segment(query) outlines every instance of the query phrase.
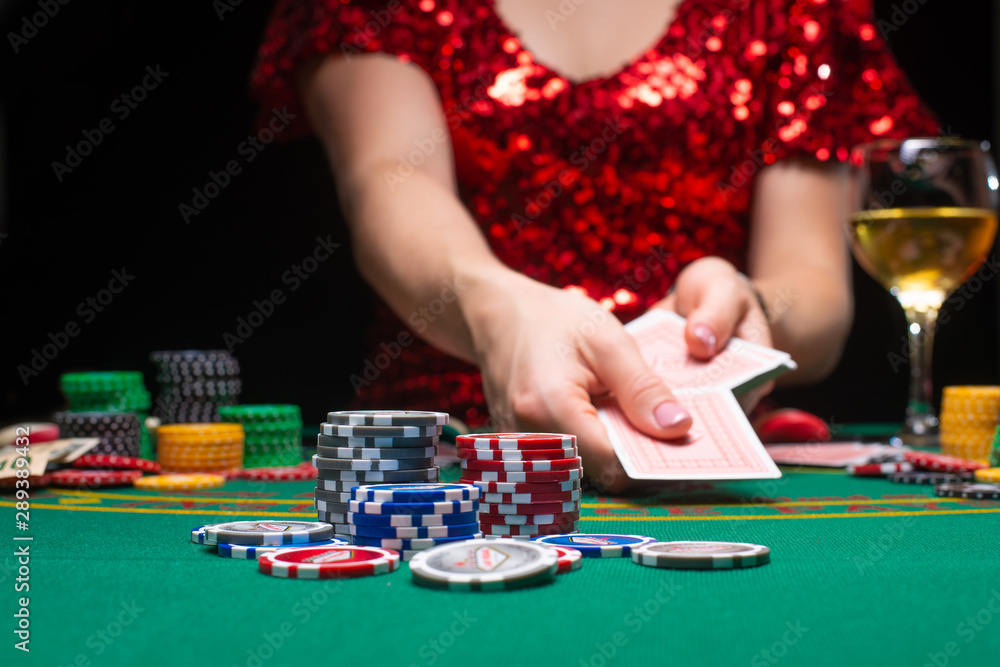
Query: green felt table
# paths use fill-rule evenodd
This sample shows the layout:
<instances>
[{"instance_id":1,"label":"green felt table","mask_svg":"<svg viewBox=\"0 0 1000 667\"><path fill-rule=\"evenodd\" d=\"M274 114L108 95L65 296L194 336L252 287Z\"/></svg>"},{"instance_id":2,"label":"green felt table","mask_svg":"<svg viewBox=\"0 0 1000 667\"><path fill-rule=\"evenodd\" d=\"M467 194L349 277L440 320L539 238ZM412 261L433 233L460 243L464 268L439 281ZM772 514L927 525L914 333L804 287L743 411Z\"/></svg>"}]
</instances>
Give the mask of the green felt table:
<instances>
[{"instance_id":1,"label":"green felt table","mask_svg":"<svg viewBox=\"0 0 1000 667\"><path fill-rule=\"evenodd\" d=\"M306 581L274 578L258 573L256 561L226 559L188 540L191 527L241 517L311 517L312 483L231 482L218 490L181 492L40 490L33 495L30 521L30 571L31 655L13 649L16 565L12 546L14 511L11 497L1 497L5 546L0 560L5 643L3 664L74 665L199 665L292 666L370 662L377 665L544 664L600 667L613 664L744 665L996 665L1000 655L1000 502L934 498L932 487L899 485L880 479L850 477L837 470L785 469L782 479L731 483L686 483L649 498L584 497L582 530L647 535L663 540L728 540L765 544L773 550L771 564L741 571L689 571L646 568L625 559L585 559L582 568L541 587L491 593L457 593L417 587L405 564L395 573L355 580Z\"/></svg>"}]
</instances>

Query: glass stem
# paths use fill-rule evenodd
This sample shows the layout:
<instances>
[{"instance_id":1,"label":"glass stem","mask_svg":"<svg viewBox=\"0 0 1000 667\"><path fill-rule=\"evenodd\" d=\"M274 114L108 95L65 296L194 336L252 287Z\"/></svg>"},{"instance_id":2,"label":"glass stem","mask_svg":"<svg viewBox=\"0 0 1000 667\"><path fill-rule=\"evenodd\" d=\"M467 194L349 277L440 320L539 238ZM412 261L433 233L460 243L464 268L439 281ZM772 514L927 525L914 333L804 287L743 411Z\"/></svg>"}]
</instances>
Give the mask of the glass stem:
<instances>
[{"instance_id":1,"label":"glass stem","mask_svg":"<svg viewBox=\"0 0 1000 667\"><path fill-rule=\"evenodd\" d=\"M907 431L919 435L927 434L936 428L937 420L931 407L932 388L931 381L931 369L935 326L938 312L936 308L921 310L911 308L906 310L910 359L909 398L907 409Z\"/></svg>"}]
</instances>

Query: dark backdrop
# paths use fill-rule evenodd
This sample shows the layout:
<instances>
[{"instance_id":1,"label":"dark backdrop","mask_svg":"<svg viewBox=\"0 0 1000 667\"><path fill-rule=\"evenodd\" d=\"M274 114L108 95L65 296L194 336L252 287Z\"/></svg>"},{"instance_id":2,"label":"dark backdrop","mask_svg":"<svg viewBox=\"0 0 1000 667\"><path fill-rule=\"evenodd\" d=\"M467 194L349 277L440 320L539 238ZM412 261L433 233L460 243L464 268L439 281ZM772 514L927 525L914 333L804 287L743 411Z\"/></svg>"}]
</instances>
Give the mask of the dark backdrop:
<instances>
[{"instance_id":1,"label":"dark backdrop","mask_svg":"<svg viewBox=\"0 0 1000 667\"><path fill-rule=\"evenodd\" d=\"M325 411L345 404L354 393L348 379L363 359L363 329L371 314L371 294L355 273L328 168L315 139L269 145L248 162L252 148L239 148L250 134L254 108L246 93L248 75L270 3L201 2L148 3L119 0L81 0L58 6L58 12L34 34L24 30L23 18L39 12L39 0L1 4L4 41L0 45L4 152L0 252L0 321L2 325L0 420L42 416L60 405L59 373L84 369L150 369L147 353L156 349L217 348L260 301L279 288L286 298L234 351L243 364L244 402L291 402L303 405L306 422L320 421ZM900 25L889 34L889 44L928 104L954 132L967 137L993 138L995 71L992 6L984 0L956 5L939 0L900 2L878 1L877 15ZM900 351L906 324L894 300L860 271L856 271L857 315L844 361L831 378L815 388L776 393L779 403L804 407L835 421L900 420L905 405L906 365L893 371L887 355ZM996 280L989 280L940 328L934 371L939 384L998 382ZM187 225L177 210L232 159L243 168ZM23 383L16 369L73 322L80 327L44 370ZM58 181L50 163L67 161L65 146L97 133L104 117L114 125L90 154ZM327 236L342 246L297 288L288 273ZM133 110L113 102L159 66L161 80ZM78 305L99 294L122 268L131 278L100 312ZM11 31L26 36L14 53Z\"/></svg>"}]
</instances>

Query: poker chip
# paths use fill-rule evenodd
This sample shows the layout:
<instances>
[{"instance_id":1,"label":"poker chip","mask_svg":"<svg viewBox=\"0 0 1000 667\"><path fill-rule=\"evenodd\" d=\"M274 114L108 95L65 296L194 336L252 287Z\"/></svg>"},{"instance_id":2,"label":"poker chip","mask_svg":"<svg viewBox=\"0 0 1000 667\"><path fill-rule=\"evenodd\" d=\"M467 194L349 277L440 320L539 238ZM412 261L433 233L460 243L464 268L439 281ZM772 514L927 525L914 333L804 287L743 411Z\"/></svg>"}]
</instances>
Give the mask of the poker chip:
<instances>
[{"instance_id":1,"label":"poker chip","mask_svg":"<svg viewBox=\"0 0 1000 667\"><path fill-rule=\"evenodd\" d=\"M481 502L489 504L504 504L525 505L541 503L564 503L572 501L580 501L582 491L578 489L573 491L550 493L483 493Z\"/></svg>"},{"instance_id":2,"label":"poker chip","mask_svg":"<svg viewBox=\"0 0 1000 667\"><path fill-rule=\"evenodd\" d=\"M579 513L580 505L578 501L567 501L562 503L556 502L517 504L497 504L481 503L480 512L495 515L522 515L545 514Z\"/></svg>"},{"instance_id":3,"label":"poker chip","mask_svg":"<svg viewBox=\"0 0 1000 667\"><path fill-rule=\"evenodd\" d=\"M434 514L465 513L479 510L479 501L472 500L454 501L441 501L429 503L380 502L352 500L349 504L351 512L362 514Z\"/></svg>"},{"instance_id":4,"label":"poker chip","mask_svg":"<svg viewBox=\"0 0 1000 667\"><path fill-rule=\"evenodd\" d=\"M483 538L482 532L477 532L470 535L465 535L452 537L403 539L399 538L376 538L353 535L355 545L370 546L401 551L422 551L440 545L455 542Z\"/></svg>"},{"instance_id":5,"label":"poker chip","mask_svg":"<svg viewBox=\"0 0 1000 667\"><path fill-rule=\"evenodd\" d=\"M206 536L205 526L200 526L191 530L191 542L198 544L205 544L205 540Z\"/></svg>"},{"instance_id":6,"label":"poker chip","mask_svg":"<svg viewBox=\"0 0 1000 667\"><path fill-rule=\"evenodd\" d=\"M279 550L261 554L257 557L259 572L277 577L311 579L348 578L362 577L393 572L399 567L400 555L387 549L352 546L322 546Z\"/></svg>"},{"instance_id":7,"label":"poker chip","mask_svg":"<svg viewBox=\"0 0 1000 667\"><path fill-rule=\"evenodd\" d=\"M906 461L921 469L943 472L971 473L978 469L988 467L986 464L933 453L911 451L904 454Z\"/></svg>"},{"instance_id":8,"label":"poker chip","mask_svg":"<svg viewBox=\"0 0 1000 667\"><path fill-rule=\"evenodd\" d=\"M541 472L505 472L470 470L463 470L461 479L472 483L480 481L489 482L529 483L559 482L580 480L582 476L582 469L570 470L549 471Z\"/></svg>"},{"instance_id":9,"label":"poker chip","mask_svg":"<svg viewBox=\"0 0 1000 667\"><path fill-rule=\"evenodd\" d=\"M32 444L57 440L60 436L58 424L44 422L22 422L0 429L0 446L20 444Z\"/></svg>"},{"instance_id":10,"label":"poker chip","mask_svg":"<svg viewBox=\"0 0 1000 667\"><path fill-rule=\"evenodd\" d=\"M503 541L476 539L440 546L415 554L410 561L410 569L414 582L423 586L458 591L484 591L503 590L541 584L551 581L559 569L559 555L556 551L528 542Z\"/></svg>"},{"instance_id":11,"label":"poker chip","mask_svg":"<svg viewBox=\"0 0 1000 667\"><path fill-rule=\"evenodd\" d=\"M359 411L340 411L328 412L327 423L341 425L374 426L442 426L448 424L449 418L448 413L420 411L385 410L363 410Z\"/></svg>"},{"instance_id":12,"label":"poker chip","mask_svg":"<svg viewBox=\"0 0 1000 667\"><path fill-rule=\"evenodd\" d=\"M505 449L491 449L457 448L457 456L462 459L490 461L518 461L571 459L579 456L577 448L527 450Z\"/></svg>"},{"instance_id":13,"label":"poker chip","mask_svg":"<svg viewBox=\"0 0 1000 667\"><path fill-rule=\"evenodd\" d=\"M479 525L476 521L471 523L430 526L392 527L363 525L348 525L348 533L357 537L411 539L469 536L479 532Z\"/></svg>"},{"instance_id":14,"label":"poker chip","mask_svg":"<svg viewBox=\"0 0 1000 667\"><path fill-rule=\"evenodd\" d=\"M405 449L435 447L441 438L437 434L424 437L342 437L325 435L321 432L317 437L318 446L322 446L326 448L379 448L388 449L401 448Z\"/></svg>"},{"instance_id":15,"label":"poker chip","mask_svg":"<svg viewBox=\"0 0 1000 667\"><path fill-rule=\"evenodd\" d=\"M92 410L88 411L58 412L53 417L62 438L99 438L99 444L90 450L89 454L100 454L139 457L141 450L143 426L136 412L113 411L109 410L101 411Z\"/></svg>"},{"instance_id":16,"label":"poker chip","mask_svg":"<svg viewBox=\"0 0 1000 667\"><path fill-rule=\"evenodd\" d=\"M356 526L405 527L434 526L467 524L479 521L477 511L457 513L438 514L367 514L348 512L345 519L347 523Z\"/></svg>"},{"instance_id":17,"label":"poker chip","mask_svg":"<svg viewBox=\"0 0 1000 667\"><path fill-rule=\"evenodd\" d=\"M860 465L850 465L846 467L846 472L851 475L858 476L884 476L892 473L905 472L910 472L914 469L912 464L905 462L885 462L883 463L872 463Z\"/></svg>"},{"instance_id":18,"label":"poker chip","mask_svg":"<svg viewBox=\"0 0 1000 667\"><path fill-rule=\"evenodd\" d=\"M132 483L138 489L163 491L209 489L223 486L226 480L224 476L216 474L169 474L157 476L136 478Z\"/></svg>"},{"instance_id":19,"label":"poker chip","mask_svg":"<svg viewBox=\"0 0 1000 667\"><path fill-rule=\"evenodd\" d=\"M327 447L320 444L317 448L317 455L329 459L360 460L372 460L389 459L400 460L423 459L433 459L437 454L437 446L407 448L409 447L370 448L360 447Z\"/></svg>"},{"instance_id":20,"label":"poker chip","mask_svg":"<svg viewBox=\"0 0 1000 667\"><path fill-rule=\"evenodd\" d=\"M460 483L472 485L479 488L485 493L554 493L581 490L581 480L575 480L564 482L536 483L498 482L491 482L479 480L460 480Z\"/></svg>"},{"instance_id":21,"label":"poker chip","mask_svg":"<svg viewBox=\"0 0 1000 667\"><path fill-rule=\"evenodd\" d=\"M0 479L0 489L6 490L15 489L34 489L43 488L49 486L51 482L51 474L47 473L39 476L30 476L26 478L8 477Z\"/></svg>"},{"instance_id":22,"label":"poker chip","mask_svg":"<svg viewBox=\"0 0 1000 667\"><path fill-rule=\"evenodd\" d=\"M69 469L56 471L51 474L50 485L60 487L86 488L118 486L127 486L142 478L142 470L126 470L106 471Z\"/></svg>"},{"instance_id":23,"label":"poker chip","mask_svg":"<svg viewBox=\"0 0 1000 667\"><path fill-rule=\"evenodd\" d=\"M327 480L317 477L316 482L317 486L317 490L321 490L333 493L341 493L350 492L354 489L364 485L367 483L354 480L341 481L335 480Z\"/></svg>"},{"instance_id":24,"label":"poker chip","mask_svg":"<svg viewBox=\"0 0 1000 667\"><path fill-rule=\"evenodd\" d=\"M84 454L73 461L73 466L79 468L104 468L134 470L156 473L160 473L160 466L157 462L140 458L95 454Z\"/></svg>"},{"instance_id":25,"label":"poker chip","mask_svg":"<svg viewBox=\"0 0 1000 667\"><path fill-rule=\"evenodd\" d=\"M349 510L347 503L328 502L318 498L314 501L314 505L318 512L323 512L329 515L335 515L346 516ZM347 519L340 521L344 523Z\"/></svg>"},{"instance_id":26,"label":"poker chip","mask_svg":"<svg viewBox=\"0 0 1000 667\"><path fill-rule=\"evenodd\" d=\"M913 471L911 472L902 472L889 475L889 480L896 483L913 484L931 484L958 483L967 479L965 476L953 473L949 473L928 471Z\"/></svg>"},{"instance_id":27,"label":"poker chip","mask_svg":"<svg viewBox=\"0 0 1000 667\"><path fill-rule=\"evenodd\" d=\"M332 525L337 525L347 523L347 513L329 513L321 511L317 511L317 517L320 522L328 523Z\"/></svg>"},{"instance_id":28,"label":"poker chip","mask_svg":"<svg viewBox=\"0 0 1000 667\"><path fill-rule=\"evenodd\" d=\"M562 574L570 572L581 568L583 557L581 552L575 549L558 546L550 546L550 548L556 551L558 555L558 566L557 573Z\"/></svg>"},{"instance_id":29,"label":"poker chip","mask_svg":"<svg viewBox=\"0 0 1000 667\"><path fill-rule=\"evenodd\" d=\"M216 546L219 557L250 560L257 559L259 555L285 549L298 548L303 548L303 544L271 545L245 545L220 543ZM310 543L309 547L341 546L350 545L348 541L342 538L333 537L323 541Z\"/></svg>"},{"instance_id":30,"label":"poker chip","mask_svg":"<svg viewBox=\"0 0 1000 667\"><path fill-rule=\"evenodd\" d=\"M214 544L220 542L231 544L258 545L272 545L315 542L329 539L334 532L328 523L295 521L242 521L205 525L206 543Z\"/></svg>"},{"instance_id":31,"label":"poker chip","mask_svg":"<svg viewBox=\"0 0 1000 667\"><path fill-rule=\"evenodd\" d=\"M456 438L456 447L461 448L488 449L515 449L519 450L536 449L563 449L576 447L576 437L568 434L521 433L494 433L490 434L461 435Z\"/></svg>"},{"instance_id":32,"label":"poker chip","mask_svg":"<svg viewBox=\"0 0 1000 667\"><path fill-rule=\"evenodd\" d=\"M1000 482L1000 467L996 467L994 468L985 468L976 470L974 474L975 480L979 482L992 483Z\"/></svg>"},{"instance_id":33,"label":"poker chip","mask_svg":"<svg viewBox=\"0 0 1000 667\"><path fill-rule=\"evenodd\" d=\"M357 489L355 498L360 501L380 502L421 503L448 501L479 500L481 492L478 487L465 484L415 484L380 484L363 486Z\"/></svg>"},{"instance_id":34,"label":"poker chip","mask_svg":"<svg viewBox=\"0 0 1000 667\"><path fill-rule=\"evenodd\" d=\"M657 542L655 538L632 535L606 534L589 534L550 535L534 538L535 541L552 546L561 546L579 550L584 557L604 558L609 557L628 557L633 549Z\"/></svg>"},{"instance_id":35,"label":"poker chip","mask_svg":"<svg viewBox=\"0 0 1000 667\"><path fill-rule=\"evenodd\" d=\"M684 569L730 569L754 567L768 563L770 559L770 549L766 546L744 543L700 541L675 541L671 542L656 542L638 547L632 547L631 558L634 563L648 567Z\"/></svg>"},{"instance_id":36,"label":"poker chip","mask_svg":"<svg viewBox=\"0 0 1000 667\"><path fill-rule=\"evenodd\" d=\"M219 415L225 421L242 424L246 430L248 424L259 424L276 423L295 424L301 422L301 410L298 405L290 404L243 404L223 407L219 408Z\"/></svg>"},{"instance_id":37,"label":"poker chip","mask_svg":"<svg viewBox=\"0 0 1000 667\"><path fill-rule=\"evenodd\" d=\"M1000 485L985 483L965 483L948 483L940 484L935 487L935 492L937 496L946 497L959 497L973 499L1000 499Z\"/></svg>"},{"instance_id":38,"label":"poker chip","mask_svg":"<svg viewBox=\"0 0 1000 667\"><path fill-rule=\"evenodd\" d=\"M460 466L466 471L525 472L562 471L578 470L582 468L582 461L580 457L554 460L529 460L518 461L508 460L498 461L471 459L463 459Z\"/></svg>"},{"instance_id":39,"label":"poker chip","mask_svg":"<svg viewBox=\"0 0 1000 667\"><path fill-rule=\"evenodd\" d=\"M157 368L156 376L158 387L155 414L164 424L206 422L219 422L218 409L238 403L242 387L239 376L240 368L237 360L224 350L185 350L181 351L159 351L151 353L150 359Z\"/></svg>"},{"instance_id":40,"label":"poker chip","mask_svg":"<svg viewBox=\"0 0 1000 667\"><path fill-rule=\"evenodd\" d=\"M442 428L439 426L359 426L324 423L320 423L320 434L331 436L361 438L389 437L396 438L406 438L440 436Z\"/></svg>"},{"instance_id":41,"label":"poker chip","mask_svg":"<svg viewBox=\"0 0 1000 667\"><path fill-rule=\"evenodd\" d=\"M546 535L563 535L571 533L576 533L579 529L579 520L565 523L557 523L536 525L481 524L481 530L485 535L499 537L532 537Z\"/></svg>"},{"instance_id":42,"label":"poker chip","mask_svg":"<svg viewBox=\"0 0 1000 667\"><path fill-rule=\"evenodd\" d=\"M307 462L295 466L265 467L246 469L241 471L237 478L248 481L307 481L315 479L318 470Z\"/></svg>"},{"instance_id":43,"label":"poker chip","mask_svg":"<svg viewBox=\"0 0 1000 667\"><path fill-rule=\"evenodd\" d=\"M397 482L413 481L418 482L436 481L440 470L436 467L419 468L410 470L360 471L326 469L318 465L318 457L313 456L312 461L319 470L316 478L334 481L347 482L359 482L361 486L366 483Z\"/></svg>"},{"instance_id":44,"label":"poker chip","mask_svg":"<svg viewBox=\"0 0 1000 667\"><path fill-rule=\"evenodd\" d=\"M426 470L434 467L434 457L413 459L357 459L353 458L341 459L335 459L327 458L316 455L313 459L313 464L320 470L341 470L367 472L371 471Z\"/></svg>"},{"instance_id":45,"label":"poker chip","mask_svg":"<svg viewBox=\"0 0 1000 667\"><path fill-rule=\"evenodd\" d=\"M480 517L480 521L483 525L492 524L517 525L540 525L573 522L578 522L580 518L580 511L574 511L561 513L543 514L491 514L481 510Z\"/></svg>"}]
</instances>

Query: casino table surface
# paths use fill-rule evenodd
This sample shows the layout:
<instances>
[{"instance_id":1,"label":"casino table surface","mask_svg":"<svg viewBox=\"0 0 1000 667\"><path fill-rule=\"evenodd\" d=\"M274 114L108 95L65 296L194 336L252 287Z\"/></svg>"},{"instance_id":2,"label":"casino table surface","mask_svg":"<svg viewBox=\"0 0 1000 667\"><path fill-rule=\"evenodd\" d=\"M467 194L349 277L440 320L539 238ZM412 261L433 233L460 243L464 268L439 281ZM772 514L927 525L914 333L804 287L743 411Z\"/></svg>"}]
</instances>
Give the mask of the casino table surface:
<instances>
[{"instance_id":1,"label":"casino table surface","mask_svg":"<svg viewBox=\"0 0 1000 667\"><path fill-rule=\"evenodd\" d=\"M839 470L785 468L781 480L675 484L652 498L584 496L581 530L645 535L664 540L715 540L759 543L772 548L770 564L743 570L696 571L643 568L626 559L584 559L582 568L537 588L487 593L461 593L420 588L413 583L406 564L394 573L354 580L287 580L259 574L255 561L225 559L189 540L191 527L240 517L311 518L311 482L232 482L210 491L155 492L126 489L83 491L48 489L34 493L30 516L30 561L31 656L12 649L17 567L13 553L13 498L0 495L6 544L0 565L4 591L4 664L73 665L192 665L291 666L360 663L391 665L546 664L599 667L612 664L771 665L996 665L1000 659L1000 502L934 497L932 487L894 484L883 479L849 477ZM445 470L444 478L455 479L457 469Z\"/></svg>"}]
</instances>

